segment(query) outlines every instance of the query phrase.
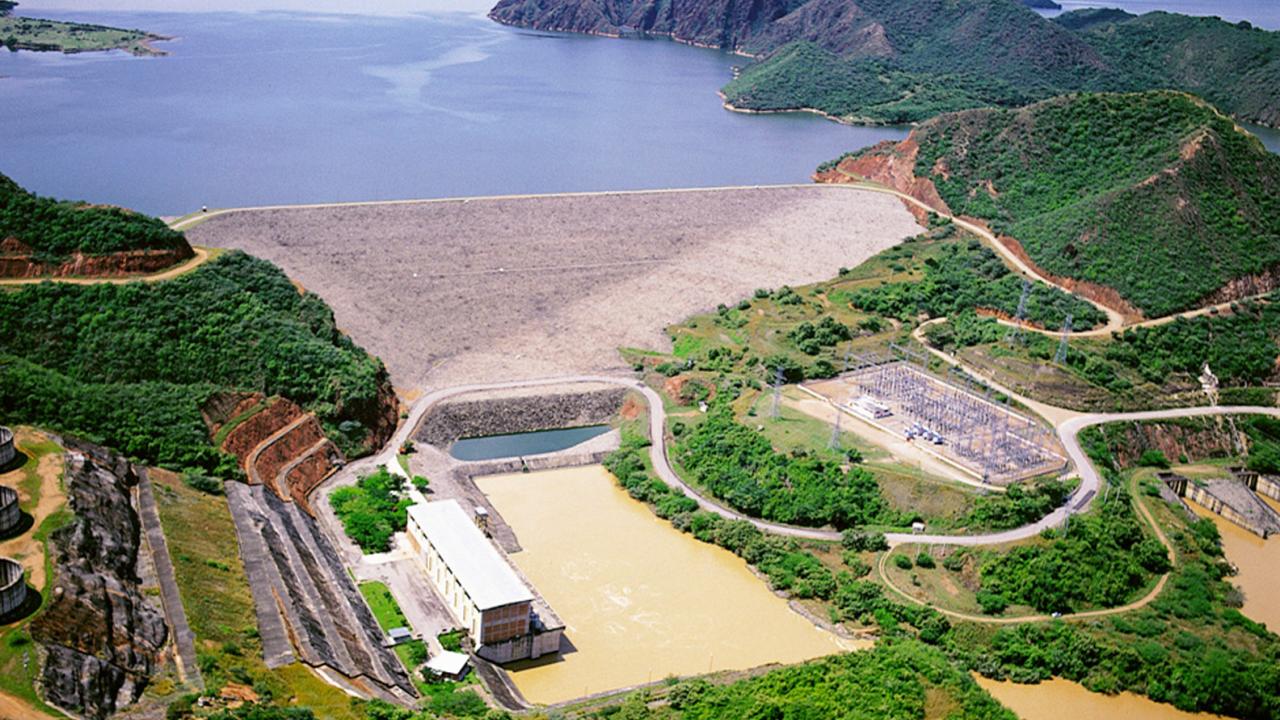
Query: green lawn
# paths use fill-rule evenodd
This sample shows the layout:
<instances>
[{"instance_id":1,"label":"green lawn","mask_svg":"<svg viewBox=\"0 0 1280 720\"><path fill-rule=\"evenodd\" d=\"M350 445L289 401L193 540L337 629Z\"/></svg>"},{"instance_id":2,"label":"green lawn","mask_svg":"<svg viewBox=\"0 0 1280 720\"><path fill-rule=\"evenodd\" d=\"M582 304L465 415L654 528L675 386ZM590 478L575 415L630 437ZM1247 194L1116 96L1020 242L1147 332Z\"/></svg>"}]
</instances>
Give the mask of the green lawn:
<instances>
[{"instance_id":1,"label":"green lawn","mask_svg":"<svg viewBox=\"0 0 1280 720\"><path fill-rule=\"evenodd\" d=\"M409 623L386 585L378 581L370 581L359 584L359 589L384 632L399 627L409 627Z\"/></svg>"}]
</instances>

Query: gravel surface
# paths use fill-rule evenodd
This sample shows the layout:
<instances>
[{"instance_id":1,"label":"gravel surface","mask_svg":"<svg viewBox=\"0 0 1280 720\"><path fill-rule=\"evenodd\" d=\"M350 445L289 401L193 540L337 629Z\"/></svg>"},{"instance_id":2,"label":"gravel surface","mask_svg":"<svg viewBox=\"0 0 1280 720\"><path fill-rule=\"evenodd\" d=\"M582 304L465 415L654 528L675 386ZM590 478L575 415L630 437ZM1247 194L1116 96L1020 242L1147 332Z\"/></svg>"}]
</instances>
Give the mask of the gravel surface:
<instances>
[{"instance_id":1,"label":"gravel surface","mask_svg":"<svg viewBox=\"0 0 1280 720\"><path fill-rule=\"evenodd\" d=\"M619 346L669 349L663 328L688 316L749 295L756 288L817 281L920 232L919 227L897 198L845 187L811 186L523 197L244 210L211 217L187 232L192 244L243 249L278 264L307 289L319 293L334 308L340 328L387 363L397 387L408 388L545 377L620 369Z\"/></svg>"}]
</instances>

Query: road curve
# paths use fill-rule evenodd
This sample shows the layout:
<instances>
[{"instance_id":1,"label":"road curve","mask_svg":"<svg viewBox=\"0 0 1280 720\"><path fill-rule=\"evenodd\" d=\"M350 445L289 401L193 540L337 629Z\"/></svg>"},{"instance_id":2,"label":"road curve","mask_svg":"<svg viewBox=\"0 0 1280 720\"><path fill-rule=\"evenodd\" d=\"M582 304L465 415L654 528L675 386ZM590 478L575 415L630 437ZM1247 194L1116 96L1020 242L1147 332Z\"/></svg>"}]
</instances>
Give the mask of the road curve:
<instances>
[{"instance_id":1,"label":"road curve","mask_svg":"<svg viewBox=\"0 0 1280 720\"><path fill-rule=\"evenodd\" d=\"M1011 530L977 535L954 535L891 533L885 535L891 545L914 543L959 545L967 546L1000 544L1033 537L1045 529L1061 525L1068 515L1085 511L1096 496L1101 486L1101 477L1080 446L1078 435L1083 429L1096 425L1113 422L1174 419L1192 417L1256 414L1280 417L1280 408L1256 406L1203 406L1123 413L1102 413L1079 415L1062 422L1057 428L1058 436L1080 477L1080 484L1064 505L1037 521Z\"/></svg>"},{"instance_id":2,"label":"road curve","mask_svg":"<svg viewBox=\"0 0 1280 720\"><path fill-rule=\"evenodd\" d=\"M890 552L881 553L877 568L880 579L892 592L915 604L930 607L947 616L966 621L993 624L1014 624L1028 622L1040 622L1056 619L1086 619L1122 613L1142 608L1154 600L1163 590L1171 572L1161 575L1153 587L1140 599L1117 607L1062 614L1056 616L1040 614L1005 617L997 617L960 612L939 607L907 593L892 582L885 569ZM1171 563L1175 561L1175 548L1137 495L1136 478L1132 485L1132 501L1165 549Z\"/></svg>"},{"instance_id":3,"label":"road curve","mask_svg":"<svg viewBox=\"0 0 1280 720\"><path fill-rule=\"evenodd\" d=\"M381 453L348 466L340 474L358 472L384 464L392 472L403 475L403 471L396 459L398 449L413 433L427 411L437 404L452 397L473 392L592 382L616 385L641 393L649 408L650 456L656 475L667 484L677 488L696 501L699 507L731 520L745 520L762 531L795 538L824 541L840 541L842 532L833 529L800 527L770 522L738 513L692 488L674 471L668 458L665 435L665 412L661 398L656 391L634 378L604 375L577 375L542 379L466 385L443 388L426 394L412 405L407 420L401 424ZM1125 413L1101 413L1075 416L1058 425L1057 432L1069 458L1079 472L1081 483L1063 506L1035 522L1006 531L972 535L885 533L890 546L905 544L940 544L970 546L1003 544L1036 536L1045 529L1061 525L1070 513L1086 511L1101 487L1101 476L1089 461L1078 441L1078 432L1090 426L1112 422L1245 414L1262 414L1280 417L1280 408L1258 406L1206 406Z\"/></svg>"}]
</instances>

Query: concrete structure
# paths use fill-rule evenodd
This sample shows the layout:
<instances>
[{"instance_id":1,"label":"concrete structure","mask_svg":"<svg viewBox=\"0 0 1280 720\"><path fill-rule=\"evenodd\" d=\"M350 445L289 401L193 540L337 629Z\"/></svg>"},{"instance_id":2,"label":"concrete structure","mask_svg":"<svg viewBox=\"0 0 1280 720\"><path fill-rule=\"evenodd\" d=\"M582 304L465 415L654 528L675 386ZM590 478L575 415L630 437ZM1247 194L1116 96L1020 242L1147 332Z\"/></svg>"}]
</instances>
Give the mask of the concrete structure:
<instances>
[{"instance_id":1,"label":"concrete structure","mask_svg":"<svg viewBox=\"0 0 1280 720\"><path fill-rule=\"evenodd\" d=\"M1248 486L1236 479L1212 479L1202 482L1191 481L1184 476L1169 472L1161 472L1157 476L1179 496L1187 498L1247 530L1265 539L1274 534L1280 533L1280 514L1258 498Z\"/></svg>"},{"instance_id":2,"label":"concrete structure","mask_svg":"<svg viewBox=\"0 0 1280 720\"><path fill-rule=\"evenodd\" d=\"M426 665L427 669L439 677L451 680L461 680L466 674L469 658L466 654L449 651L444 651L429 659Z\"/></svg>"},{"instance_id":3,"label":"concrete structure","mask_svg":"<svg viewBox=\"0 0 1280 720\"><path fill-rule=\"evenodd\" d=\"M1280 501L1280 476L1266 475L1240 467L1232 467L1228 469L1234 478L1244 484L1252 491L1276 501Z\"/></svg>"},{"instance_id":4,"label":"concrete structure","mask_svg":"<svg viewBox=\"0 0 1280 720\"><path fill-rule=\"evenodd\" d=\"M21 512L18 493L10 487L0 486L0 537L5 537L11 534L21 521Z\"/></svg>"},{"instance_id":5,"label":"concrete structure","mask_svg":"<svg viewBox=\"0 0 1280 720\"><path fill-rule=\"evenodd\" d=\"M16 453L13 433L9 428L0 426L0 468L5 467L15 459Z\"/></svg>"},{"instance_id":6,"label":"concrete structure","mask_svg":"<svg viewBox=\"0 0 1280 720\"><path fill-rule=\"evenodd\" d=\"M26 601L27 589L24 571L21 565L15 561L8 558L0 557L0 618L7 617L21 608Z\"/></svg>"},{"instance_id":7,"label":"concrete structure","mask_svg":"<svg viewBox=\"0 0 1280 720\"><path fill-rule=\"evenodd\" d=\"M536 658L559 650L563 627L548 609L535 608L536 597L506 559L455 500L415 504L408 509L408 539L425 572L459 624L469 632L478 655L495 662Z\"/></svg>"}]
</instances>

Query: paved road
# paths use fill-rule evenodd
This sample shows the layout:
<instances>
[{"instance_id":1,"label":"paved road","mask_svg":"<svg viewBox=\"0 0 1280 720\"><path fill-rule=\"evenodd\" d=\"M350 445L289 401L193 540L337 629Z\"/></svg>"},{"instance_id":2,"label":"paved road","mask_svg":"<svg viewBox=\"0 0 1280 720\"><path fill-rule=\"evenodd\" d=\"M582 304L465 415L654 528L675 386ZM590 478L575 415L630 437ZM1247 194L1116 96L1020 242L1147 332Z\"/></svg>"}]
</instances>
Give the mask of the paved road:
<instances>
[{"instance_id":1,"label":"paved road","mask_svg":"<svg viewBox=\"0 0 1280 720\"><path fill-rule=\"evenodd\" d=\"M619 385L641 393L649 406L651 447L650 455L655 472L666 483L679 488L702 508L729 519L746 520L759 529L775 534L812 540L839 541L841 533L833 529L807 528L774 523L742 515L696 491L676 474L668 459L665 438L665 412L661 398L656 391L631 378L597 375L584 375L537 380L460 386L438 390L424 396L413 405L408 419L398 430L381 454L345 469L344 473L358 471L376 465L387 465L393 472L402 473L395 454L402 442L410 436L426 412L437 403L456 395L485 390L510 389L580 382L595 382ZM1254 406L1205 406L1125 413L1074 414L1056 426L1059 438L1080 477L1080 484L1064 505L1036 522L1006 531L971 535L888 533L886 537L891 545L911 543L945 544L971 546L1000 544L1033 537L1047 528L1060 526L1069 514L1086 511L1101 488L1101 476L1089 461L1078 441L1078 433L1086 427L1110 422L1173 419L1187 417L1247 414L1262 414L1280 417L1280 408Z\"/></svg>"}]
</instances>

